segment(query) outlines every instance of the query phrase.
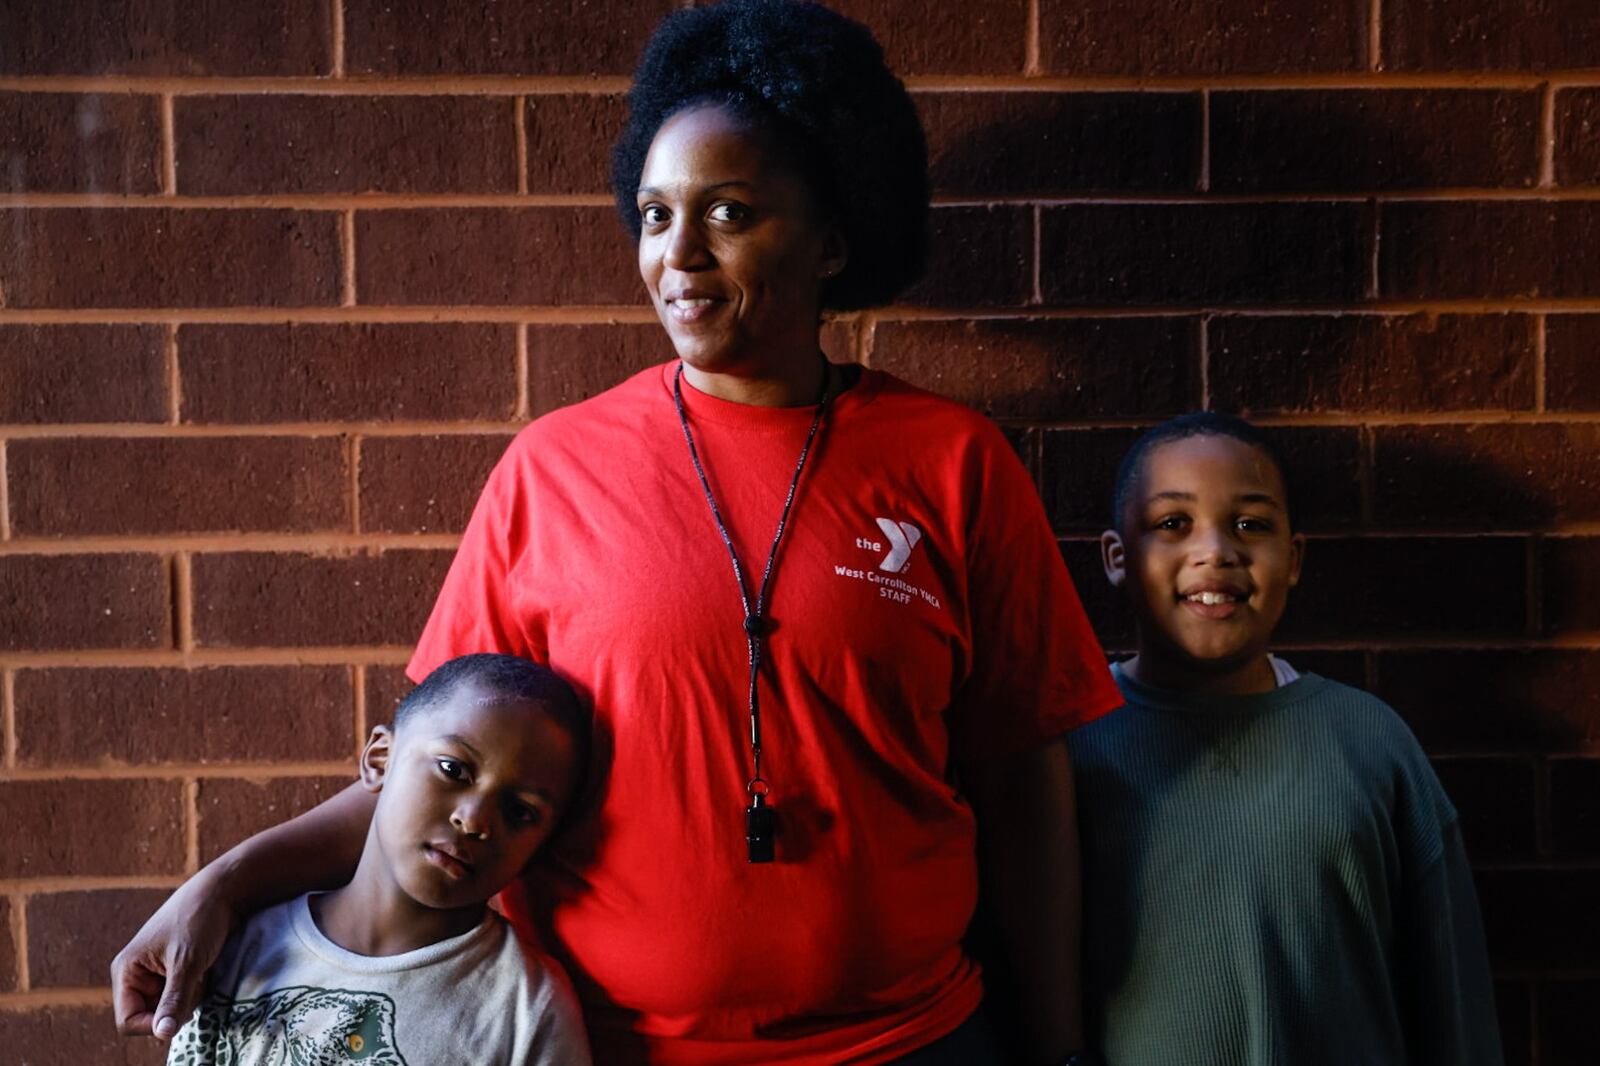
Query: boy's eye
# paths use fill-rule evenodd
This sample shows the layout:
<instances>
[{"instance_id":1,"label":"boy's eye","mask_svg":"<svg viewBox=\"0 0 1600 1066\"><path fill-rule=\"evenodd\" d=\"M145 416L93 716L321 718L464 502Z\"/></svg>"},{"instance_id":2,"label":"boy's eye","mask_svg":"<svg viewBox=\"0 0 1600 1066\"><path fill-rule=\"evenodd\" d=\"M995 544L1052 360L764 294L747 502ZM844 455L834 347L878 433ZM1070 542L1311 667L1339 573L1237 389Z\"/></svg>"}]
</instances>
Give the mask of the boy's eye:
<instances>
[{"instance_id":1,"label":"boy's eye","mask_svg":"<svg viewBox=\"0 0 1600 1066\"><path fill-rule=\"evenodd\" d=\"M1236 527L1242 532L1261 533L1270 532L1273 527L1269 519L1251 516L1243 516L1236 520Z\"/></svg>"},{"instance_id":2,"label":"boy's eye","mask_svg":"<svg viewBox=\"0 0 1600 1066\"><path fill-rule=\"evenodd\" d=\"M714 205L709 212L709 216L713 221L733 223L742 221L748 217L749 213L748 209L742 205L731 202L721 202Z\"/></svg>"},{"instance_id":3,"label":"boy's eye","mask_svg":"<svg viewBox=\"0 0 1600 1066\"><path fill-rule=\"evenodd\" d=\"M1188 520L1186 516L1172 515L1158 519L1154 525L1155 529L1163 531L1180 531L1187 526Z\"/></svg>"},{"instance_id":4,"label":"boy's eye","mask_svg":"<svg viewBox=\"0 0 1600 1066\"><path fill-rule=\"evenodd\" d=\"M508 818L514 824L526 826L534 826L539 824L543 818L542 812L536 807L519 802L514 802L509 805Z\"/></svg>"},{"instance_id":5,"label":"boy's eye","mask_svg":"<svg viewBox=\"0 0 1600 1066\"><path fill-rule=\"evenodd\" d=\"M441 774L450 780L464 780L466 776L466 769L463 764L455 760L447 758L437 758L436 766Z\"/></svg>"}]
</instances>

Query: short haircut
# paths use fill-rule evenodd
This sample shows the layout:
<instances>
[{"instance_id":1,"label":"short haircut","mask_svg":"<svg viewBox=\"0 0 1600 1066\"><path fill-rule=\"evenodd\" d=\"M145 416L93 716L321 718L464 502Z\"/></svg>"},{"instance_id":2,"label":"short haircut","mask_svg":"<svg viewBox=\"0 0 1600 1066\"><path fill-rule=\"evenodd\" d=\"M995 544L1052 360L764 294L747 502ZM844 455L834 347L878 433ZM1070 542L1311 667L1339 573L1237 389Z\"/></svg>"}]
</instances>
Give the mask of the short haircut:
<instances>
[{"instance_id":1,"label":"short haircut","mask_svg":"<svg viewBox=\"0 0 1600 1066\"><path fill-rule=\"evenodd\" d=\"M1259 428L1234 415L1209 411L1199 411L1177 416L1147 430L1136 440L1123 457L1116 473L1111 502L1111 527L1120 530L1127 502L1149 453L1162 444L1193 437L1218 436L1231 438L1258 449L1272 462L1284 484L1285 498L1283 502L1286 515L1290 515L1289 487L1284 465L1277 450Z\"/></svg>"},{"instance_id":2,"label":"short haircut","mask_svg":"<svg viewBox=\"0 0 1600 1066\"><path fill-rule=\"evenodd\" d=\"M436 668L401 701L394 713L394 728L398 731L409 721L438 707L464 686L470 686L491 697L538 704L579 742L580 751L587 749L591 727L590 717L569 685L547 667L519 657L493 653L474 653L451 659Z\"/></svg>"},{"instance_id":3,"label":"short haircut","mask_svg":"<svg viewBox=\"0 0 1600 1066\"><path fill-rule=\"evenodd\" d=\"M915 109L901 82L886 67L880 46L864 26L807 0L725 0L717 4L674 11L659 24L640 61L628 96L629 120L613 150L612 183L619 213L636 243L640 238L641 220L636 198L646 156L657 131L670 117L698 103L719 105L775 137L820 204L842 229L849 250L845 269L822 285L822 307L847 311L887 303L920 274L925 254L929 191L925 137Z\"/></svg>"}]
</instances>

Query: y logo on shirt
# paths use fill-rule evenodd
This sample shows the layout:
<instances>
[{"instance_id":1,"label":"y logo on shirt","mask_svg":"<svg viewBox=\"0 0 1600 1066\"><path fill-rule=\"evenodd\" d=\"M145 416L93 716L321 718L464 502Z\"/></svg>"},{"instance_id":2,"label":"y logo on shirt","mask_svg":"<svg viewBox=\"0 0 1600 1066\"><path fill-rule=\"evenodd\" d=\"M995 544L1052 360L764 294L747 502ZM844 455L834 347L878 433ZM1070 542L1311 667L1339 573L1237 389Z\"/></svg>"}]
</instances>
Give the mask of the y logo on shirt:
<instances>
[{"instance_id":1,"label":"y logo on shirt","mask_svg":"<svg viewBox=\"0 0 1600 1066\"><path fill-rule=\"evenodd\" d=\"M880 570L890 573L903 573L909 566L912 552L922 537L922 531L912 524L905 522L898 522L888 518L879 517L875 521L884 534L890 547L888 554L877 564Z\"/></svg>"}]
</instances>

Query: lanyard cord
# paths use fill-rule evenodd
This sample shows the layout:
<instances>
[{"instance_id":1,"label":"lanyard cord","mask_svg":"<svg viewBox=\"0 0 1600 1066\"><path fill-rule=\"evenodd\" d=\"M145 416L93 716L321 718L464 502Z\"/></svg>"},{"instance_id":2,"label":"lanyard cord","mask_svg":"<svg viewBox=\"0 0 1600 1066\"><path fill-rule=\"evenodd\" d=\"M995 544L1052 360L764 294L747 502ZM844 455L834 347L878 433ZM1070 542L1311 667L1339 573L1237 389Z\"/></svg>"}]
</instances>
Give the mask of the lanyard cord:
<instances>
[{"instance_id":1,"label":"lanyard cord","mask_svg":"<svg viewBox=\"0 0 1600 1066\"><path fill-rule=\"evenodd\" d=\"M750 668L748 698L753 776L746 786L752 796L765 796L769 785L761 774L761 736L758 679L760 669L768 593L776 557L803 470L829 402L827 363L824 363L823 386L809 431L798 458L769 551L753 611L743 569L709 483L692 435L682 397L683 365L681 361L674 376L673 398L692 462L719 533L728 551L745 614L743 622Z\"/></svg>"}]
</instances>

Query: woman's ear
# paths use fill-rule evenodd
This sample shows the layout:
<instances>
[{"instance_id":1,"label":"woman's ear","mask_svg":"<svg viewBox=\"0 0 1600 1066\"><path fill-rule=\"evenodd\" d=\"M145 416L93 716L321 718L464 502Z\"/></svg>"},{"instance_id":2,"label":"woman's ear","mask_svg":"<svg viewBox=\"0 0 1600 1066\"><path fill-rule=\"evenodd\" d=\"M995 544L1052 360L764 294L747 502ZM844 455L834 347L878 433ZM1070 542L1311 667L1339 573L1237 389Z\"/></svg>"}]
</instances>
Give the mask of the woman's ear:
<instances>
[{"instance_id":1,"label":"woman's ear","mask_svg":"<svg viewBox=\"0 0 1600 1066\"><path fill-rule=\"evenodd\" d=\"M394 733L387 725L374 726L359 759L360 780L363 787L372 792L380 791L389 767L395 740Z\"/></svg>"},{"instance_id":2,"label":"woman's ear","mask_svg":"<svg viewBox=\"0 0 1600 1066\"><path fill-rule=\"evenodd\" d=\"M1107 578L1111 585L1120 588L1126 578L1126 569L1125 548L1120 534L1114 530L1106 530L1101 535L1100 542L1103 567Z\"/></svg>"}]
</instances>

